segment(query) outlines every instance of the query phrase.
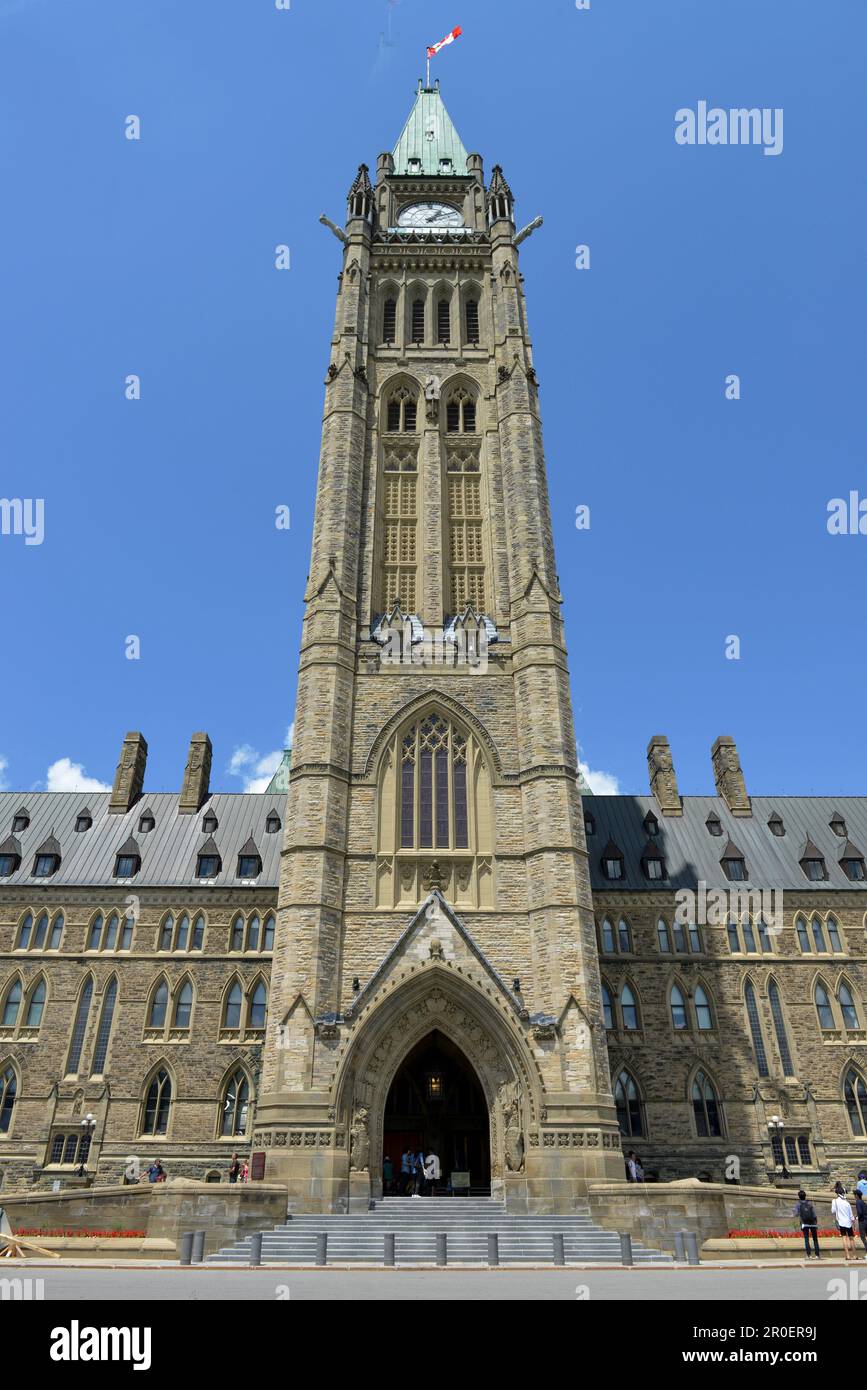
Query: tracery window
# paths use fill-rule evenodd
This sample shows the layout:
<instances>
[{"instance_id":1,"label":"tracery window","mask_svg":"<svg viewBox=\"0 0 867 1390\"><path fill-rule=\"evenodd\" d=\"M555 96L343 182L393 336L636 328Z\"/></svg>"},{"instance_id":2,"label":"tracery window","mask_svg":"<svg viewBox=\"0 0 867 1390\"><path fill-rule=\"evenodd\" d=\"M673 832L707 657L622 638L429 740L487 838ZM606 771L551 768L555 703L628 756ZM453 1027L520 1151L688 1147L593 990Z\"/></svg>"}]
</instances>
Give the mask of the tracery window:
<instances>
[{"instance_id":1,"label":"tracery window","mask_svg":"<svg viewBox=\"0 0 867 1390\"><path fill-rule=\"evenodd\" d=\"M469 849L467 765L467 738L439 715L431 714L405 732L401 746L400 806L400 848Z\"/></svg>"},{"instance_id":2,"label":"tracery window","mask_svg":"<svg viewBox=\"0 0 867 1390\"><path fill-rule=\"evenodd\" d=\"M844 1099L853 1135L860 1136L867 1134L867 1084L859 1072L852 1068L846 1075L844 1083Z\"/></svg>"},{"instance_id":3,"label":"tracery window","mask_svg":"<svg viewBox=\"0 0 867 1390\"><path fill-rule=\"evenodd\" d=\"M693 1108L697 1134L702 1137L719 1137L723 1134L719 1103L714 1086L704 1071L700 1070L696 1075L691 1089Z\"/></svg>"},{"instance_id":4,"label":"tracery window","mask_svg":"<svg viewBox=\"0 0 867 1390\"><path fill-rule=\"evenodd\" d=\"M640 1136L644 1134L640 1097L636 1083L630 1073L624 1069L617 1077L614 1088L614 1097L619 1125L622 1135L630 1137Z\"/></svg>"},{"instance_id":5,"label":"tracery window","mask_svg":"<svg viewBox=\"0 0 867 1390\"><path fill-rule=\"evenodd\" d=\"M249 1100L249 1082L243 1070L239 1069L229 1079L226 1085L221 1105L220 1134L225 1137L240 1137L245 1135L246 1131Z\"/></svg>"},{"instance_id":6,"label":"tracery window","mask_svg":"<svg viewBox=\"0 0 867 1390\"><path fill-rule=\"evenodd\" d=\"M467 433L472 434L476 432L476 410L475 399L465 387L457 387L449 396L446 408L446 427L448 433Z\"/></svg>"}]
</instances>

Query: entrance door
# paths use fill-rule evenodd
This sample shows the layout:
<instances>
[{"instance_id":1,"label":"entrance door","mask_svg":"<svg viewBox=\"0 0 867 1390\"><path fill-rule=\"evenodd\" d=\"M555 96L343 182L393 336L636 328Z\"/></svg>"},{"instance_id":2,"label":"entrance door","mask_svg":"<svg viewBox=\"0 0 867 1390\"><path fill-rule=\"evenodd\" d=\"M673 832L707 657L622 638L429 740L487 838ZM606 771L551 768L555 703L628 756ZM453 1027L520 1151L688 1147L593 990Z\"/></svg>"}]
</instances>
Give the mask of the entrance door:
<instances>
[{"instance_id":1,"label":"entrance door","mask_svg":"<svg viewBox=\"0 0 867 1390\"><path fill-rule=\"evenodd\" d=\"M436 1186L437 1193L467 1193L467 1176L470 1190L477 1194L490 1192L490 1124L487 1106L476 1073L465 1055L448 1037L434 1030L411 1050L395 1078L387 1100L384 1119L383 1155L391 1158L395 1173L399 1175L401 1154L408 1148L439 1156L442 1175Z\"/></svg>"}]
</instances>

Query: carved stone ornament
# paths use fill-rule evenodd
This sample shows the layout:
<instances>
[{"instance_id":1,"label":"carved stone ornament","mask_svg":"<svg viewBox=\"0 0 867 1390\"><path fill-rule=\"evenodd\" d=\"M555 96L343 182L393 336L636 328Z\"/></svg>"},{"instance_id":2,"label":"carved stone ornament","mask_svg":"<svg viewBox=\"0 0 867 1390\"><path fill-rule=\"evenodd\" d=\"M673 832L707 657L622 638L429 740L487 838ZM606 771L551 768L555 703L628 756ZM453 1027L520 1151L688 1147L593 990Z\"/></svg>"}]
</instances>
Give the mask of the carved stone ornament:
<instances>
[{"instance_id":1,"label":"carved stone ornament","mask_svg":"<svg viewBox=\"0 0 867 1390\"><path fill-rule=\"evenodd\" d=\"M360 1106L355 1111L350 1132L350 1168L355 1171L362 1172L367 1171L369 1166L370 1141L369 1134L369 1109L365 1106Z\"/></svg>"},{"instance_id":2,"label":"carved stone ornament","mask_svg":"<svg viewBox=\"0 0 867 1390\"><path fill-rule=\"evenodd\" d=\"M503 1085L500 1089L500 1102L503 1120L504 1136L504 1153L508 1172L519 1173L523 1171L524 1161L524 1140L521 1120L519 1091L517 1083L511 1082Z\"/></svg>"}]
</instances>

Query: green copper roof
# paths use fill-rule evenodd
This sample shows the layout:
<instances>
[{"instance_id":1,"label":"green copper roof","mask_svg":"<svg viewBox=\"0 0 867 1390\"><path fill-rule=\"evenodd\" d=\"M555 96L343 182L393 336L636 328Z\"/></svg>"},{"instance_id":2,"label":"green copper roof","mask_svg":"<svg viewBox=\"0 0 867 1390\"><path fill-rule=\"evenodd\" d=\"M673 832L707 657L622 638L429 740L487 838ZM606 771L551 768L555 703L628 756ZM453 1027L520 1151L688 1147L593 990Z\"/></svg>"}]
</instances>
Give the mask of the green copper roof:
<instances>
[{"instance_id":1,"label":"green copper roof","mask_svg":"<svg viewBox=\"0 0 867 1390\"><path fill-rule=\"evenodd\" d=\"M273 795L284 794L288 792L292 750L289 748L284 750L282 759L267 788L267 793Z\"/></svg>"},{"instance_id":2,"label":"green copper roof","mask_svg":"<svg viewBox=\"0 0 867 1390\"><path fill-rule=\"evenodd\" d=\"M466 175L467 153L440 96L439 87L425 89L420 85L416 94L415 102L393 153L395 173L399 175L413 174L436 175L444 172L441 166L441 160L451 160L450 172L460 175ZM420 166L411 165L412 160L420 160Z\"/></svg>"}]
</instances>

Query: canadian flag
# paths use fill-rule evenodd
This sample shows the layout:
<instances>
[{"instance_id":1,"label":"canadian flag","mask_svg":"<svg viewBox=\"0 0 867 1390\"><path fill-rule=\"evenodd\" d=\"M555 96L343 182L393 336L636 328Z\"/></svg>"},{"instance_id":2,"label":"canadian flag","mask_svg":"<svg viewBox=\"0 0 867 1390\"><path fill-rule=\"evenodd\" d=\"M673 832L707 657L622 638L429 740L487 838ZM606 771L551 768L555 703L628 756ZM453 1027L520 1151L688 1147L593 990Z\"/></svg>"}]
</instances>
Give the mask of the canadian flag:
<instances>
[{"instance_id":1,"label":"canadian flag","mask_svg":"<svg viewBox=\"0 0 867 1390\"><path fill-rule=\"evenodd\" d=\"M462 28L458 26L439 42L434 45L427 48L427 57L432 58L446 46L450 44L458 37L462 35Z\"/></svg>"}]
</instances>

